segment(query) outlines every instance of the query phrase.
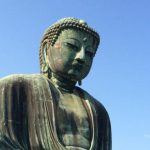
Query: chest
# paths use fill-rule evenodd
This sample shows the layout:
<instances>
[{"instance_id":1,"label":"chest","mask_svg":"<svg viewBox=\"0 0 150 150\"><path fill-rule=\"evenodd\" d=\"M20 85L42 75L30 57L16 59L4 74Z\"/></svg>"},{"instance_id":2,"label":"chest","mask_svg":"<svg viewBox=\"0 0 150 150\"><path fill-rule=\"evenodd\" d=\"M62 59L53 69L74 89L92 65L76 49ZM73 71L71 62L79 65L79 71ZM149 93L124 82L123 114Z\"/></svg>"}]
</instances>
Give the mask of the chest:
<instances>
[{"instance_id":1,"label":"chest","mask_svg":"<svg viewBox=\"0 0 150 150\"><path fill-rule=\"evenodd\" d=\"M90 120L86 109L83 103L83 99L76 93L74 94L63 94L57 108L57 123L58 121L57 128L57 133L60 139L64 145L69 145L85 147L85 148L90 146L91 136L91 131Z\"/></svg>"}]
</instances>

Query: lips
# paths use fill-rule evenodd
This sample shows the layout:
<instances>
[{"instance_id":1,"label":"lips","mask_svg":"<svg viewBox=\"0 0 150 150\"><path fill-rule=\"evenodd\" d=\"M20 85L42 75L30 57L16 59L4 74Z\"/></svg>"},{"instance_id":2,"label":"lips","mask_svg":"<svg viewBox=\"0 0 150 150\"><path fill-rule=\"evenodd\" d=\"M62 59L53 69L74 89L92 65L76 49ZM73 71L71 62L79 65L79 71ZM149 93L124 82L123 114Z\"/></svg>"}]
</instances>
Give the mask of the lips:
<instances>
[{"instance_id":1,"label":"lips","mask_svg":"<svg viewBox=\"0 0 150 150\"><path fill-rule=\"evenodd\" d=\"M77 62L73 62L72 65L75 69L82 69L83 68L83 64Z\"/></svg>"}]
</instances>

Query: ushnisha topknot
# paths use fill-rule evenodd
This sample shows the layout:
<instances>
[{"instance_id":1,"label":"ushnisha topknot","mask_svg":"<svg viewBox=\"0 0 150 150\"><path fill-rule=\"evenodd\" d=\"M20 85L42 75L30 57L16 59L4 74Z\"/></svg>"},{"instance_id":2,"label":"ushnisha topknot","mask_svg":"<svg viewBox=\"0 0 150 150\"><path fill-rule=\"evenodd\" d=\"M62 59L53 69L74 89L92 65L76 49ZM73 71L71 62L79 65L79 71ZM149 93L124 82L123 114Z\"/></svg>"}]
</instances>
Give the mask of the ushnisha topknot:
<instances>
[{"instance_id":1,"label":"ushnisha topknot","mask_svg":"<svg viewBox=\"0 0 150 150\"><path fill-rule=\"evenodd\" d=\"M68 28L72 28L87 32L88 33L92 35L95 39L96 45L96 47L97 45L96 50L98 46L100 41L100 37L99 35L93 28L89 27L87 23L83 20L71 17L66 17L68 18L64 18L59 20L55 23L48 27L48 28L44 33L43 37L41 41L40 54L40 65L41 67L44 62L43 61L43 47L47 42L52 46L54 45L58 37L63 30Z\"/></svg>"},{"instance_id":2,"label":"ushnisha topknot","mask_svg":"<svg viewBox=\"0 0 150 150\"><path fill-rule=\"evenodd\" d=\"M69 17L65 18L59 20L55 23L53 24L49 27L48 28L44 33L44 35L42 41L42 42L46 39L48 38L50 40L50 44L53 46L55 43L61 31L66 28L73 28L77 29L82 30L89 33L95 37L97 41L97 44L99 44L100 39L99 35L93 28L89 27L87 23L83 20L75 18Z\"/></svg>"}]
</instances>

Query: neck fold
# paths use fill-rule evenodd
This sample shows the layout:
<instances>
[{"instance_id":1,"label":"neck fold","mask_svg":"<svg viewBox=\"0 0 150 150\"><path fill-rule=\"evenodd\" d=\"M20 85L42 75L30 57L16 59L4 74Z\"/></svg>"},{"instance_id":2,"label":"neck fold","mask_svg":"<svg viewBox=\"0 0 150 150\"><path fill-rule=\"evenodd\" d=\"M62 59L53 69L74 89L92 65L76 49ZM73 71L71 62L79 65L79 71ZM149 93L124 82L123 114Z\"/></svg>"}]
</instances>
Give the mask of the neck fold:
<instances>
[{"instance_id":1,"label":"neck fold","mask_svg":"<svg viewBox=\"0 0 150 150\"><path fill-rule=\"evenodd\" d=\"M75 87L76 81L73 81L63 77L55 74L56 73L52 73L51 80L53 84L59 88L59 89L64 91L71 92L73 91Z\"/></svg>"}]
</instances>

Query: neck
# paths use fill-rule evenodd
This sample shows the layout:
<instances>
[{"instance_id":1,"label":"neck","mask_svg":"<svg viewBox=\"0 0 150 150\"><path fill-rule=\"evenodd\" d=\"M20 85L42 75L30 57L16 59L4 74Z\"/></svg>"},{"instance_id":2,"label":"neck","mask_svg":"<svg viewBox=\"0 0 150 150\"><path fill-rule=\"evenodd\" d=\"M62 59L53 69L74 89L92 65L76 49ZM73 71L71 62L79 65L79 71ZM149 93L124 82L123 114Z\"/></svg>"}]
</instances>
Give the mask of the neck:
<instances>
[{"instance_id":1,"label":"neck","mask_svg":"<svg viewBox=\"0 0 150 150\"><path fill-rule=\"evenodd\" d=\"M73 81L69 79L63 77L55 74L56 73L52 73L51 79L52 83L56 86L61 90L69 92L72 92L73 91L75 87L76 81Z\"/></svg>"}]
</instances>

